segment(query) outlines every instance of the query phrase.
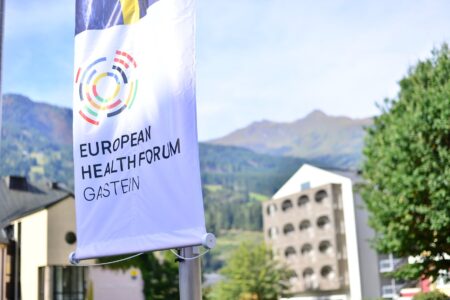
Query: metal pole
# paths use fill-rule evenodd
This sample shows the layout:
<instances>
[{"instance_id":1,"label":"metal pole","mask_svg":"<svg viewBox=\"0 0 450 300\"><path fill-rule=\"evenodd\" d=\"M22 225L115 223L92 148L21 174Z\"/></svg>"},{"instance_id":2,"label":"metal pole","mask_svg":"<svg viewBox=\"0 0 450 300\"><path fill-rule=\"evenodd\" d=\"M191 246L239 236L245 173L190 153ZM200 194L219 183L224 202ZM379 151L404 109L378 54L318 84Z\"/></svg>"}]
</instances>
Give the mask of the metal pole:
<instances>
[{"instance_id":1,"label":"metal pole","mask_svg":"<svg viewBox=\"0 0 450 300\"><path fill-rule=\"evenodd\" d=\"M4 4L5 6L4 0L0 0L0 145L1 147L2 137L2 110L3 102L2 97L3 99L2 88L2 73L3 53L3 49L4 29L5 17Z\"/></svg>"},{"instance_id":2,"label":"metal pole","mask_svg":"<svg viewBox=\"0 0 450 300\"><path fill-rule=\"evenodd\" d=\"M201 279L201 273L200 258L192 260L181 260L179 263L179 284L180 300L202 300ZM190 258L199 255L199 247L187 247L185 248L181 248L180 253L182 257Z\"/></svg>"}]
</instances>

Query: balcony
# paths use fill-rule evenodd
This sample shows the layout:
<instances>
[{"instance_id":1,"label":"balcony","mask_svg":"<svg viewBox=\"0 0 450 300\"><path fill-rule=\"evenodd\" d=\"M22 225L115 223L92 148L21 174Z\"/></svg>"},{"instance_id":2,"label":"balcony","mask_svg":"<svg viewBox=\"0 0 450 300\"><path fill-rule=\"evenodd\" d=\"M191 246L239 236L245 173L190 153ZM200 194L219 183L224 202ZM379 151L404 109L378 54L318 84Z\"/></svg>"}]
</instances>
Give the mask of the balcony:
<instances>
[{"instance_id":1,"label":"balcony","mask_svg":"<svg viewBox=\"0 0 450 300\"><path fill-rule=\"evenodd\" d=\"M405 263L406 261L406 259L402 258L401 259L393 258L392 254L391 256L390 254L390 258L381 260L379 262L379 272L382 273L390 272L394 271L397 267Z\"/></svg>"},{"instance_id":2,"label":"balcony","mask_svg":"<svg viewBox=\"0 0 450 300\"><path fill-rule=\"evenodd\" d=\"M383 298L393 298L397 296L396 291L395 285L383 285L381 291L382 292L381 295Z\"/></svg>"},{"instance_id":3,"label":"balcony","mask_svg":"<svg viewBox=\"0 0 450 300\"><path fill-rule=\"evenodd\" d=\"M382 286L381 290L381 294L382 298L391 298L389 299L397 298L399 295L401 290L406 287L408 286L412 286L417 284L417 282L412 281L406 282L402 280L396 280L392 279L390 284L386 284Z\"/></svg>"}]
</instances>

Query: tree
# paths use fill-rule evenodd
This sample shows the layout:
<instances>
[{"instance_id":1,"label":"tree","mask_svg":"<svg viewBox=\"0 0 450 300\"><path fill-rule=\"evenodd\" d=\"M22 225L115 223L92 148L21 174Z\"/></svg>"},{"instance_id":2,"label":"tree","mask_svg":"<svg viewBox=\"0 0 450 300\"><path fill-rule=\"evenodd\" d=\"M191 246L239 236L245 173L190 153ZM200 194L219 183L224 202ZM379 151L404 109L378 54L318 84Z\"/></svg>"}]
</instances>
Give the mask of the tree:
<instances>
[{"instance_id":1,"label":"tree","mask_svg":"<svg viewBox=\"0 0 450 300\"><path fill-rule=\"evenodd\" d=\"M212 291L208 299L227 300L273 300L278 299L281 294L288 289L288 278L290 273L286 268L279 265L272 257L263 244L259 245L242 244L233 254L225 267L221 270L221 274L225 277L224 281L218 284Z\"/></svg>"},{"instance_id":2,"label":"tree","mask_svg":"<svg viewBox=\"0 0 450 300\"><path fill-rule=\"evenodd\" d=\"M400 92L395 99L385 100L381 115L375 118L373 126L367 129L367 136L365 141L363 173L366 183L362 189L362 194L370 214L369 222L376 232L374 244L381 253L392 253L399 257L415 256L417 261L413 264L407 265L395 272L396 277L418 279L422 275L437 278L439 270L449 270L450 260L446 254L450 254L450 51L445 43L439 50L433 50L431 58L417 63L400 82Z\"/></svg>"},{"instance_id":3,"label":"tree","mask_svg":"<svg viewBox=\"0 0 450 300\"><path fill-rule=\"evenodd\" d=\"M171 300L179 298L178 273L178 266L172 254L167 251L159 254L161 254L158 258L151 252L145 253L135 258L118 263L105 266L106 268L125 271L133 267L137 268L140 270L144 284L143 292L146 300ZM111 258L99 260L102 262L111 261Z\"/></svg>"},{"instance_id":4,"label":"tree","mask_svg":"<svg viewBox=\"0 0 450 300\"><path fill-rule=\"evenodd\" d=\"M433 291L431 292L426 292L428 293L423 292L416 294L413 298L413 300L448 300L449 298L447 295L438 291Z\"/></svg>"}]
</instances>

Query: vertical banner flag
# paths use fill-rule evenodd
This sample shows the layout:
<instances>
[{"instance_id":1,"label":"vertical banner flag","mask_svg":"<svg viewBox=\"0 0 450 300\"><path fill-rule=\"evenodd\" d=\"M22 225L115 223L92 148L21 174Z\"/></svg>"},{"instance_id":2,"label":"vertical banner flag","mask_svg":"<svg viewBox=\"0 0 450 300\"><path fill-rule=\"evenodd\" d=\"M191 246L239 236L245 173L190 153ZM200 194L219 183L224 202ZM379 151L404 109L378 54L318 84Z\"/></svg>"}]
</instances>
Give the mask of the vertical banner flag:
<instances>
[{"instance_id":1,"label":"vertical banner flag","mask_svg":"<svg viewBox=\"0 0 450 300\"><path fill-rule=\"evenodd\" d=\"M76 216L78 237L75 258L81 259L197 245L201 244L205 229L200 177L196 120L195 68L195 0L76 0L76 20L73 110Z\"/></svg>"}]
</instances>

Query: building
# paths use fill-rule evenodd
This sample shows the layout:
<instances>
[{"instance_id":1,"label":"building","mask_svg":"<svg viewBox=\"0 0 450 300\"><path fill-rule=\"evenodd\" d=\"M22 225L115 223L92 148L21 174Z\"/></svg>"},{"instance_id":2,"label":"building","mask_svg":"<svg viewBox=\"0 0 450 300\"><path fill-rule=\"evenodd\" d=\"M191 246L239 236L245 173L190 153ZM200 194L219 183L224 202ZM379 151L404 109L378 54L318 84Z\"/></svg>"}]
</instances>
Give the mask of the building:
<instances>
[{"instance_id":1,"label":"building","mask_svg":"<svg viewBox=\"0 0 450 300\"><path fill-rule=\"evenodd\" d=\"M142 281L137 273L133 275L90 267L71 266L68 261L68 254L76 249L75 204L73 194L59 184L53 183L42 186L29 183L24 177L11 176L0 180L0 299L23 299L27 300L68 299L85 299L90 288L89 292L96 299L143 299ZM87 261L82 264L94 263Z\"/></svg>"},{"instance_id":2,"label":"building","mask_svg":"<svg viewBox=\"0 0 450 300\"><path fill-rule=\"evenodd\" d=\"M370 246L369 241L373 236L373 231L367 224L368 214L363 208L363 203L360 196L353 189L354 185L362 182L356 173L350 172L324 170L305 164L273 195L272 199L263 203L264 234L266 242L273 250L275 256L291 268L295 273L290 280L293 299L324 299L347 300L375 299L381 297L382 283L382 276L379 271L379 256Z\"/></svg>"},{"instance_id":3,"label":"building","mask_svg":"<svg viewBox=\"0 0 450 300\"><path fill-rule=\"evenodd\" d=\"M383 275L380 277L381 285L381 297L388 299L398 298L402 289L407 285L412 283L401 280L397 280L384 275L394 271L400 267L408 262L406 258L397 258L390 254L379 254L379 272Z\"/></svg>"}]
</instances>

